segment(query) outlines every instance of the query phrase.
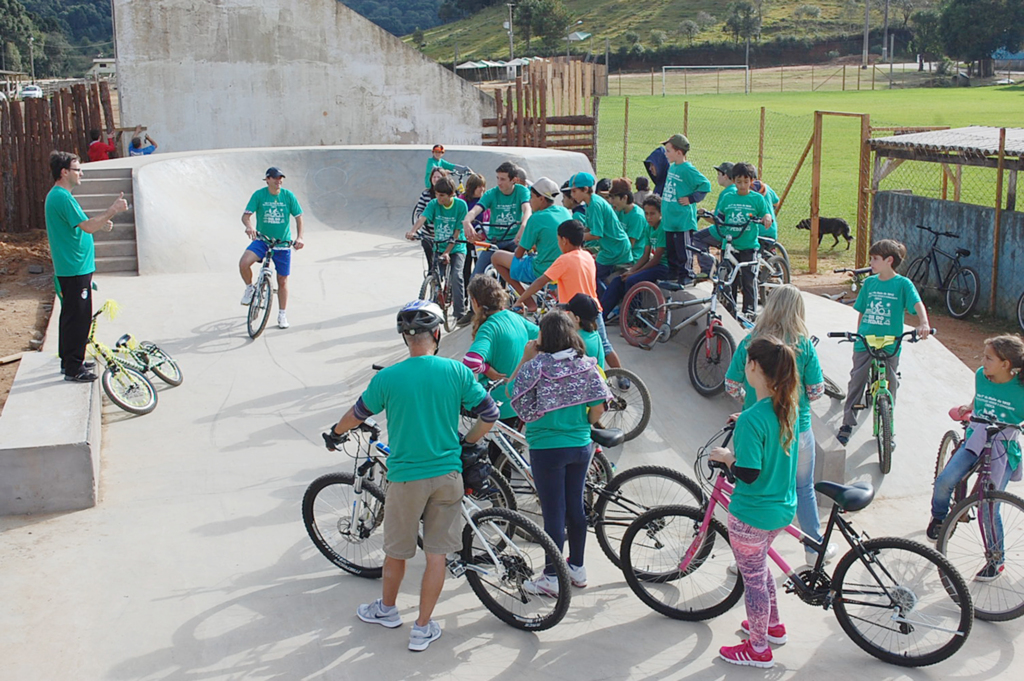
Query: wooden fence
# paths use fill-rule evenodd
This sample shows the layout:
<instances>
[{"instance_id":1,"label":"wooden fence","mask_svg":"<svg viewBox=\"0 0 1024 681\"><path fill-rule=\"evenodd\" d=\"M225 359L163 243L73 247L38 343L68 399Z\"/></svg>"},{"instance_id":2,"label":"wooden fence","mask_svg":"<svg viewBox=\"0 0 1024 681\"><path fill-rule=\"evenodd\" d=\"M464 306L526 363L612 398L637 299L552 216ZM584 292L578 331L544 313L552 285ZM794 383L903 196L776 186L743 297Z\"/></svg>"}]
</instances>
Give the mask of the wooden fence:
<instances>
[{"instance_id":1,"label":"wooden fence","mask_svg":"<svg viewBox=\"0 0 1024 681\"><path fill-rule=\"evenodd\" d=\"M88 160L89 131L93 129L105 130L114 127L112 106L107 81L87 85L83 83L56 92L48 99L28 99L21 102L0 101L0 232L24 232L35 229L45 229L44 200L53 183L49 167L49 155L54 150L74 152L83 160Z\"/></svg>"}]
</instances>

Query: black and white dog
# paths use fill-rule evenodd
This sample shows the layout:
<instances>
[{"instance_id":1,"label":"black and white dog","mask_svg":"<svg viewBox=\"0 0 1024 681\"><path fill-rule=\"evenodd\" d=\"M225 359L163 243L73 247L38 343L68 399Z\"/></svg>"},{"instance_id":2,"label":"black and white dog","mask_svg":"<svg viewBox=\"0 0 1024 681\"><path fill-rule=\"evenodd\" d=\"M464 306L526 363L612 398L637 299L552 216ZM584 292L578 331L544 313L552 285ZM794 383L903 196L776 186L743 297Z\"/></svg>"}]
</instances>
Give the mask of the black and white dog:
<instances>
[{"instance_id":1,"label":"black and white dog","mask_svg":"<svg viewBox=\"0 0 1024 681\"><path fill-rule=\"evenodd\" d=\"M848 251L853 240L848 222L841 218L835 218L819 217L819 228L818 245L820 246L823 236L827 234L833 236L834 240L833 249L837 245L839 237L846 238ZM811 220L809 218L801 220L796 226L796 229L807 230L811 230Z\"/></svg>"}]
</instances>

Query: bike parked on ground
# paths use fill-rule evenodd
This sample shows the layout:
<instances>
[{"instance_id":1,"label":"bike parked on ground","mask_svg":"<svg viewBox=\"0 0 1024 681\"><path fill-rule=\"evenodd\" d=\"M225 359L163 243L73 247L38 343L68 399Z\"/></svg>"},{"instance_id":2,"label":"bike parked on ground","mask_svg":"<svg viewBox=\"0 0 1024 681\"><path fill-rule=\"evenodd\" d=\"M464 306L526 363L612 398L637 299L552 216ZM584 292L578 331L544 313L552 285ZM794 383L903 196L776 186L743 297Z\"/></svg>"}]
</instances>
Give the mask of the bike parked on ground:
<instances>
[{"instance_id":1,"label":"bike parked on ground","mask_svg":"<svg viewBox=\"0 0 1024 681\"><path fill-rule=\"evenodd\" d=\"M947 309L951 316L959 319L968 316L974 308L979 298L979 275L973 268L960 264L961 257L970 257L971 251L964 248L955 248L955 255L938 248L939 238L947 238L960 239L959 235L952 232L940 232L921 224L916 228L929 232L934 237L926 255L918 257L909 264L907 271L907 275L919 290L930 289L937 291L944 296ZM939 255L949 261L949 265L944 276L940 270ZM934 275L935 285L930 285Z\"/></svg>"}]
</instances>

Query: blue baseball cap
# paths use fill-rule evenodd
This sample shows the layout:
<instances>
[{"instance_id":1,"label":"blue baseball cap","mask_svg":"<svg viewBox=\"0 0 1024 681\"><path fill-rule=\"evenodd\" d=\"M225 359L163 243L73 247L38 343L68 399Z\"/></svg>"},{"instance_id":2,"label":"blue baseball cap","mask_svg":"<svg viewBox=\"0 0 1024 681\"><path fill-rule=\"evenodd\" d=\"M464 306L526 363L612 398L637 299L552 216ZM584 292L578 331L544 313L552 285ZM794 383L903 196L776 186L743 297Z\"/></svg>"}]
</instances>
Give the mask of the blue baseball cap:
<instances>
[{"instance_id":1,"label":"blue baseball cap","mask_svg":"<svg viewBox=\"0 0 1024 681\"><path fill-rule=\"evenodd\" d=\"M596 180L593 174L586 172L578 172L571 176L568 182L569 188L590 188L594 187Z\"/></svg>"},{"instance_id":2,"label":"blue baseball cap","mask_svg":"<svg viewBox=\"0 0 1024 681\"><path fill-rule=\"evenodd\" d=\"M276 167L269 167L266 172L265 177L274 178L283 178L286 176Z\"/></svg>"}]
</instances>

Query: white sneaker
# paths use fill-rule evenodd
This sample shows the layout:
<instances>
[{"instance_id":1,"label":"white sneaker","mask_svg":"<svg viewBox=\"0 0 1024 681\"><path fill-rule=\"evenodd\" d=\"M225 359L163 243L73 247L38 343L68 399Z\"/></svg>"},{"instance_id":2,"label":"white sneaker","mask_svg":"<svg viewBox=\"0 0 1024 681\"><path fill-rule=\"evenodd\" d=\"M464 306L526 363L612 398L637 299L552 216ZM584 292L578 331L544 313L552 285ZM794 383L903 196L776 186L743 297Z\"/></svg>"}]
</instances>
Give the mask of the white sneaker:
<instances>
[{"instance_id":1,"label":"white sneaker","mask_svg":"<svg viewBox=\"0 0 1024 681\"><path fill-rule=\"evenodd\" d=\"M732 561L727 568L727 573L735 575L739 575L738 565L736 561Z\"/></svg>"},{"instance_id":2,"label":"white sneaker","mask_svg":"<svg viewBox=\"0 0 1024 681\"><path fill-rule=\"evenodd\" d=\"M377 623L389 628L401 626L402 622L397 607L385 608L380 598L371 603L360 605L357 609L357 616L363 621L369 623Z\"/></svg>"},{"instance_id":3,"label":"white sneaker","mask_svg":"<svg viewBox=\"0 0 1024 681\"><path fill-rule=\"evenodd\" d=\"M289 327L290 325L287 319L285 311L281 310L278 315L277 322L278 328L285 329Z\"/></svg>"},{"instance_id":4,"label":"white sneaker","mask_svg":"<svg viewBox=\"0 0 1024 681\"><path fill-rule=\"evenodd\" d=\"M832 543L827 546L825 554L824 564L828 564L834 559L837 554L838 548L836 544ZM811 566L815 565L819 554L816 550L809 549L805 549L805 555L806 563Z\"/></svg>"},{"instance_id":5,"label":"white sneaker","mask_svg":"<svg viewBox=\"0 0 1024 681\"><path fill-rule=\"evenodd\" d=\"M579 566L579 567L568 564L570 579L572 586L578 588L585 588L587 585L587 574L584 566Z\"/></svg>"},{"instance_id":6,"label":"white sneaker","mask_svg":"<svg viewBox=\"0 0 1024 681\"><path fill-rule=\"evenodd\" d=\"M246 287L241 300L241 305L246 306L250 304L254 294L255 290L255 286L250 284L251 285L246 285Z\"/></svg>"},{"instance_id":7,"label":"white sneaker","mask_svg":"<svg viewBox=\"0 0 1024 681\"><path fill-rule=\"evenodd\" d=\"M524 592L531 595L557 597L559 592L559 585L556 577L545 573L539 579L525 581L522 586Z\"/></svg>"},{"instance_id":8,"label":"white sneaker","mask_svg":"<svg viewBox=\"0 0 1024 681\"><path fill-rule=\"evenodd\" d=\"M414 624L410 633L409 650L420 652L424 650L434 641L440 638L442 631L438 623L434 620L430 620L425 628L421 628Z\"/></svg>"}]
</instances>

